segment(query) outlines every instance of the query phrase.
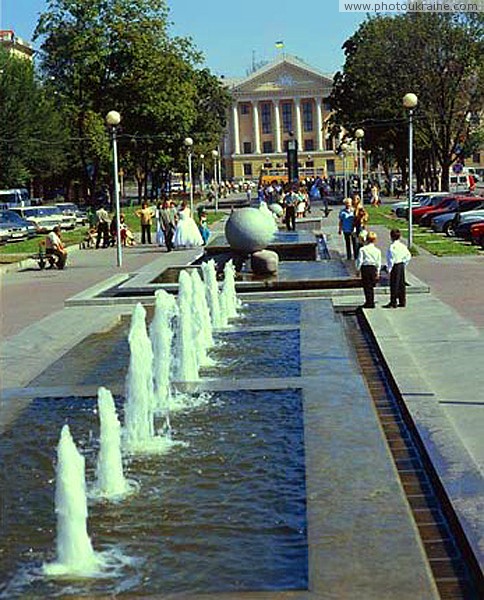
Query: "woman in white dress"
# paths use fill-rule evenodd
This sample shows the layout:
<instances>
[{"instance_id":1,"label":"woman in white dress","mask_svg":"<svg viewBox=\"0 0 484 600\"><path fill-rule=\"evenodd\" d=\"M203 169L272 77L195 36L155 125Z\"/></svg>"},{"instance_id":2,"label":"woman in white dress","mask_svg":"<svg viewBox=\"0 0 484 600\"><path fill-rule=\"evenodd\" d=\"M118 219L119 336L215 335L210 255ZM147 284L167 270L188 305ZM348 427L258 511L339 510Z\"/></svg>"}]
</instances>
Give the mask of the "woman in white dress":
<instances>
[{"instance_id":1,"label":"woman in white dress","mask_svg":"<svg viewBox=\"0 0 484 600\"><path fill-rule=\"evenodd\" d=\"M187 202L182 202L178 215L178 220L173 239L173 246L176 248L203 246L203 239L197 225L191 216L190 210L186 203Z\"/></svg>"}]
</instances>

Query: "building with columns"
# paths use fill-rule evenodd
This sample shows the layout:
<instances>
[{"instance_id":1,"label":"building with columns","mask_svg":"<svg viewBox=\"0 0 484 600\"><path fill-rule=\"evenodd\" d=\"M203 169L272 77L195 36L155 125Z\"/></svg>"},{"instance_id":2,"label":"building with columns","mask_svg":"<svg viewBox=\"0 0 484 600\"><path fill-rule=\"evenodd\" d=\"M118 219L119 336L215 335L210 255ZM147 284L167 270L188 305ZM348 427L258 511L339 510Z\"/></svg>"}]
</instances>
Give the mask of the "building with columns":
<instances>
[{"instance_id":1,"label":"building with columns","mask_svg":"<svg viewBox=\"0 0 484 600\"><path fill-rule=\"evenodd\" d=\"M330 134L327 123L330 115L328 100L332 87L332 79L293 56L282 55L275 60L259 69L244 79L231 82L228 86L233 98L233 104L229 115L227 132L224 141L223 154L227 176L237 181L271 176L275 179L287 175L287 144L290 139L296 139L298 143L299 177L333 174L342 170L341 160L335 153L336 142Z\"/></svg>"}]
</instances>

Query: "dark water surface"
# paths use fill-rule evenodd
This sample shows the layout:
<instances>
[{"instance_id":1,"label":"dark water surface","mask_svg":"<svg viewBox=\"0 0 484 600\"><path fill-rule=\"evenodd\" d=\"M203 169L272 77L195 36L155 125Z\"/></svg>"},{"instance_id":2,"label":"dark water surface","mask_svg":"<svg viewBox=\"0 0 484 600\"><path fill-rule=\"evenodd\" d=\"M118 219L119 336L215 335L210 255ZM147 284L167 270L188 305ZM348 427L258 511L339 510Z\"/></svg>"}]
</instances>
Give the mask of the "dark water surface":
<instances>
[{"instance_id":1,"label":"dark water surface","mask_svg":"<svg viewBox=\"0 0 484 600\"><path fill-rule=\"evenodd\" d=\"M117 577L79 582L48 580L39 576L40 565L55 559L54 470L55 449L62 425L68 423L75 441L86 458L88 486L93 483L98 434L97 417L94 413L95 400L71 397L64 400L36 399L22 414L11 430L0 438L2 513L0 537L0 597L5 598L68 597L72 595L131 594L148 595L163 592L213 592L227 590L267 590L304 589L307 585L306 503L302 400L300 390L213 393L203 406L173 415L174 437L189 444L185 447L176 447L165 456L131 459L126 466L126 475L140 483L139 493L117 504L99 503L90 506L89 531L96 551L114 548L136 561Z\"/></svg>"},{"instance_id":2,"label":"dark water surface","mask_svg":"<svg viewBox=\"0 0 484 600\"><path fill-rule=\"evenodd\" d=\"M299 360L299 335L297 331L252 332L248 335L240 335L249 327L271 326L275 329L281 325L299 325L300 317L300 302L287 302L265 303L261 302L242 305L239 318L231 322L231 328L217 333L215 338L220 347L212 349L211 357L221 362L216 367L201 372L201 377L276 377L298 375L300 371ZM73 348L36 378L30 385L44 387L70 385L103 385L108 387L125 381L129 363L129 353L128 336L130 324L130 317L123 317L120 323L108 332L91 335ZM149 309L147 323L151 321L153 310Z\"/></svg>"}]
</instances>

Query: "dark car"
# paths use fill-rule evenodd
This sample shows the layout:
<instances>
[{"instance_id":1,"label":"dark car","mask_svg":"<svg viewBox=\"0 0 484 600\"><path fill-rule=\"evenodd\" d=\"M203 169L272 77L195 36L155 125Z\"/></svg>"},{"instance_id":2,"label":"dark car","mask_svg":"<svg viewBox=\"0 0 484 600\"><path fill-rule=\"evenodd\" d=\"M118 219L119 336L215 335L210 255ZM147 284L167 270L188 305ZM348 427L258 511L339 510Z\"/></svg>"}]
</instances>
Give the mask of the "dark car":
<instances>
[{"instance_id":1,"label":"dark car","mask_svg":"<svg viewBox=\"0 0 484 600\"><path fill-rule=\"evenodd\" d=\"M2 209L0 212L0 221L6 225L23 231L25 227L27 231L27 237L34 237L37 232L35 225L23 218L18 214L12 210L8 210ZM17 236L21 238L24 236Z\"/></svg>"},{"instance_id":2,"label":"dark car","mask_svg":"<svg viewBox=\"0 0 484 600\"><path fill-rule=\"evenodd\" d=\"M475 224L484 222L484 217L474 217L474 218L466 221L456 226L455 231L455 236L463 239L468 241L472 241L471 227Z\"/></svg>"},{"instance_id":3,"label":"dark car","mask_svg":"<svg viewBox=\"0 0 484 600\"><path fill-rule=\"evenodd\" d=\"M463 212L475 209L481 204L484 198L468 196L455 196L453 200L447 203L446 206L441 206L427 212L421 217L419 224L422 226L426 227L430 226L433 218L439 215L447 213Z\"/></svg>"}]
</instances>

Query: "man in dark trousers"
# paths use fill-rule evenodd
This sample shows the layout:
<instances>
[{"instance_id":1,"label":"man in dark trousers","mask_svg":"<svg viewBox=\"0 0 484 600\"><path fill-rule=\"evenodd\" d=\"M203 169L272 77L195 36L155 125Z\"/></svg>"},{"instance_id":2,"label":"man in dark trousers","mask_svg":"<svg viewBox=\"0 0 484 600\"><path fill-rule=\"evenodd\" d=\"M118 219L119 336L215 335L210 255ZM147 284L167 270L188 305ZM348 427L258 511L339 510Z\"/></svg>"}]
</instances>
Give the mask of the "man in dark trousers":
<instances>
[{"instance_id":1,"label":"man in dark trousers","mask_svg":"<svg viewBox=\"0 0 484 600\"><path fill-rule=\"evenodd\" d=\"M296 231L296 207L298 200L297 188L295 187L287 191L283 201L285 213L284 220L288 231Z\"/></svg>"},{"instance_id":2,"label":"man in dark trousers","mask_svg":"<svg viewBox=\"0 0 484 600\"><path fill-rule=\"evenodd\" d=\"M406 302L405 268L411 259L411 255L406 245L400 241L401 233L399 229L392 229L390 232L391 243L387 252L387 268L390 274L390 302L383 308L389 308L406 307Z\"/></svg>"},{"instance_id":3,"label":"man in dark trousers","mask_svg":"<svg viewBox=\"0 0 484 600\"><path fill-rule=\"evenodd\" d=\"M365 303L361 308L370 309L375 308L374 293L374 289L377 283L379 277L381 266L381 253L375 244L377 237L374 232L369 232L367 237L366 244L360 248L356 262L356 269L361 272L361 277L362 285L365 297Z\"/></svg>"},{"instance_id":4,"label":"man in dark trousers","mask_svg":"<svg viewBox=\"0 0 484 600\"><path fill-rule=\"evenodd\" d=\"M162 207L160 211L160 225L163 232L166 246L168 251L173 250L173 240L174 234L176 227L176 222L177 214L176 209L168 200L164 200Z\"/></svg>"}]
</instances>

